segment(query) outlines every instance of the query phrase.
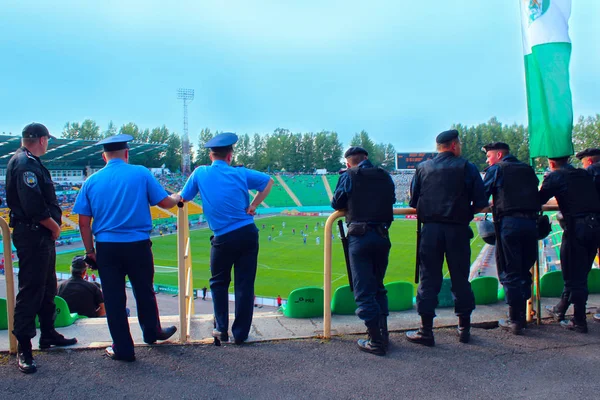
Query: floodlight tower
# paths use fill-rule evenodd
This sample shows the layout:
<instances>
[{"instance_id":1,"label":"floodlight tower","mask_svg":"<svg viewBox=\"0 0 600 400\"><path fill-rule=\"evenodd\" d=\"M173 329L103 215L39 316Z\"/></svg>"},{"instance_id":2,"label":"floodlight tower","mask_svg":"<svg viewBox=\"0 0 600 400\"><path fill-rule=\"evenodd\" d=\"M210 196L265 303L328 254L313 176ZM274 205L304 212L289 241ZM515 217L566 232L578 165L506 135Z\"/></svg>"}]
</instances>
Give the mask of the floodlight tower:
<instances>
[{"instance_id":1,"label":"floodlight tower","mask_svg":"<svg viewBox=\"0 0 600 400\"><path fill-rule=\"evenodd\" d=\"M182 165L181 172L187 177L190 173L191 162L190 147L188 129L188 116L187 107L190 102L194 100L194 89L187 89L179 88L177 91L177 98L183 101L184 118L183 123L182 148Z\"/></svg>"}]
</instances>

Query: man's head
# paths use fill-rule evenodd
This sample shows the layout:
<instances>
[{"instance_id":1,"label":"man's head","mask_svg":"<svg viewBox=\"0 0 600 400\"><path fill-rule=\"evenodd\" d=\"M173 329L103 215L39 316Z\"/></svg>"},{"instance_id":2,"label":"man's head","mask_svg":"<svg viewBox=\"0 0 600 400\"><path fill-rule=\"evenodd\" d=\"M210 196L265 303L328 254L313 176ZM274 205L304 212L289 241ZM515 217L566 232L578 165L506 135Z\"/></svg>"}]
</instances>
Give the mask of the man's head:
<instances>
[{"instance_id":1,"label":"man's head","mask_svg":"<svg viewBox=\"0 0 600 400\"><path fill-rule=\"evenodd\" d=\"M347 167L352 168L357 166L364 160L368 159L368 153L365 149L361 147L355 146L356 147L351 147L345 152L344 157L346 159Z\"/></svg>"},{"instance_id":2,"label":"man's head","mask_svg":"<svg viewBox=\"0 0 600 400\"><path fill-rule=\"evenodd\" d=\"M569 163L569 156L565 156L563 157L553 158L549 158L548 160L550 169L553 171L557 170L566 165Z\"/></svg>"},{"instance_id":3,"label":"man's head","mask_svg":"<svg viewBox=\"0 0 600 400\"><path fill-rule=\"evenodd\" d=\"M482 147L482 151L486 152L486 160L487 164L491 166L501 161L504 157L510 153L510 149L507 143L500 142L492 142Z\"/></svg>"},{"instance_id":4,"label":"man's head","mask_svg":"<svg viewBox=\"0 0 600 400\"><path fill-rule=\"evenodd\" d=\"M85 257L83 256L77 256L73 257L72 262L70 269L73 276L83 276L85 273L88 266L86 262L85 261Z\"/></svg>"},{"instance_id":5,"label":"man's head","mask_svg":"<svg viewBox=\"0 0 600 400\"><path fill-rule=\"evenodd\" d=\"M31 123L24 127L22 134L22 145L27 148L30 152L36 156L41 156L45 154L47 150L49 141L52 137L49 132L47 128L42 124L38 123Z\"/></svg>"},{"instance_id":6,"label":"man's head","mask_svg":"<svg viewBox=\"0 0 600 400\"><path fill-rule=\"evenodd\" d=\"M600 161L600 149L596 148L589 148L584 150L577 153L575 157L582 161L583 168L586 168L595 163Z\"/></svg>"},{"instance_id":7,"label":"man's head","mask_svg":"<svg viewBox=\"0 0 600 400\"><path fill-rule=\"evenodd\" d=\"M436 137L437 148L438 152L451 152L457 157L461 155L461 143L459 137L459 132L453 128L452 130L448 130L441 133Z\"/></svg>"},{"instance_id":8,"label":"man's head","mask_svg":"<svg viewBox=\"0 0 600 400\"><path fill-rule=\"evenodd\" d=\"M204 145L205 148L210 148L209 156L211 161L220 160L225 162L230 165L232 161L233 157L233 146L238 140L238 136L234 133L229 132L225 132L215 136Z\"/></svg>"},{"instance_id":9,"label":"man's head","mask_svg":"<svg viewBox=\"0 0 600 400\"><path fill-rule=\"evenodd\" d=\"M97 145L102 145L104 151L102 155L105 162L107 162L112 159L121 159L128 163L129 157L129 147L128 143L134 139L131 135L123 134L112 136L104 139L98 142Z\"/></svg>"}]
</instances>

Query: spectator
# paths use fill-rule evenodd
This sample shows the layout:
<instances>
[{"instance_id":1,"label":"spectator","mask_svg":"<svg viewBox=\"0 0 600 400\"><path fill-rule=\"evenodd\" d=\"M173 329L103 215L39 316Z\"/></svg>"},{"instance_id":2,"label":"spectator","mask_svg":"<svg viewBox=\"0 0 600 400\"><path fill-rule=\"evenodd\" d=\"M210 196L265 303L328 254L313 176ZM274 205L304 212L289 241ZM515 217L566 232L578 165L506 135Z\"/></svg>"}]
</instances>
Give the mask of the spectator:
<instances>
[{"instance_id":1,"label":"spectator","mask_svg":"<svg viewBox=\"0 0 600 400\"><path fill-rule=\"evenodd\" d=\"M84 279L88 266L83 256L75 256L72 261L70 270L72 275L69 279L62 282L58 285L58 296L62 297L67 303L71 312L75 312L90 318L99 317L104 317L106 314L102 292L97 284L89 282Z\"/></svg>"}]
</instances>

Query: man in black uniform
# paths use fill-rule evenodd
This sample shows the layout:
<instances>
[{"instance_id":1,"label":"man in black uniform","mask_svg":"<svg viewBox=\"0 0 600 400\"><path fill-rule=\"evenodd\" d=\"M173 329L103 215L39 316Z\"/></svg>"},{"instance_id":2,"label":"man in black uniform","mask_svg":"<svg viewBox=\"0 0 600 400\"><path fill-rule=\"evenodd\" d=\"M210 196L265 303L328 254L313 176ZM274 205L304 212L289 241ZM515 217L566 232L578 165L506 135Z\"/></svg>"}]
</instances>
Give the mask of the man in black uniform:
<instances>
[{"instance_id":1,"label":"man in black uniform","mask_svg":"<svg viewBox=\"0 0 600 400\"><path fill-rule=\"evenodd\" d=\"M31 340L36 335L35 318L38 314L41 334L38 346L42 349L52 346L63 346L75 344L77 339L66 339L54 329L55 309L54 297L57 291L57 281L55 267L55 241L60 235L60 230L62 212L57 201L53 183L49 172L42 164L39 157L46 153L50 137L48 129L43 124L31 123L24 128L22 134L22 147L18 149L8 163L6 178L7 205L10 209L10 225L13 229L13 240L19 260L19 291L17 295L14 316L14 334L18 342L18 367L24 373L36 373L36 364L33 358Z\"/></svg>"},{"instance_id":2,"label":"man in black uniform","mask_svg":"<svg viewBox=\"0 0 600 400\"><path fill-rule=\"evenodd\" d=\"M58 295L64 299L69 307L70 311L91 318L98 317L102 317L106 315L103 297L102 293L98 284L87 281L84 278L88 266L84 256L75 256L72 261L71 268L72 277L60 283L58 287Z\"/></svg>"},{"instance_id":3,"label":"man in black uniform","mask_svg":"<svg viewBox=\"0 0 600 400\"><path fill-rule=\"evenodd\" d=\"M494 218L501 236L496 239L496 256L498 276L505 289L506 301L509 306L509 319L499 321L500 327L510 331L514 334L521 334L526 322L526 304L531 295L531 275L530 270L537 258L537 233L536 218L541 209L538 190L539 181L533 169L510 154L509 145L500 141L483 146L489 166L484 179L486 199L493 195Z\"/></svg>"},{"instance_id":4,"label":"man in black uniform","mask_svg":"<svg viewBox=\"0 0 600 400\"><path fill-rule=\"evenodd\" d=\"M345 154L348 170L340 176L332 201L332 208L339 210L346 210L346 221L348 225L348 245L351 271L353 278L353 289L357 308L356 313L360 319L364 321L368 331L368 340L358 340L360 350L378 355L385 355L389 341L387 322L388 310L387 292L383 283L387 267L390 248L388 230L393 220L393 205L395 201L395 186L389 174L381 168L375 168L368 159L368 151L359 147L351 147Z\"/></svg>"},{"instance_id":5,"label":"man in black uniform","mask_svg":"<svg viewBox=\"0 0 600 400\"><path fill-rule=\"evenodd\" d=\"M455 312L459 319L459 340L465 344L470 338L470 316L475 307L474 295L468 280L471 254L470 243L473 233L469 225L475 213L487 206L482 179L475 165L460 157L461 153L461 145L458 130L449 130L439 134L436 139L439 155L418 165L411 187L410 206L417 209L418 220L423 224L418 252L420 261L419 270L420 282L417 294L417 310L421 318L421 327L416 331L406 332L407 339L412 342L434 347L433 322L443 279L442 270L445 255L452 282L452 291L455 302Z\"/></svg>"},{"instance_id":6,"label":"man in black uniform","mask_svg":"<svg viewBox=\"0 0 600 400\"><path fill-rule=\"evenodd\" d=\"M556 198L560 211L564 217L565 223L560 251L561 267L565 285L559 303L553 307L547 307L547 311L565 328L587 334L586 305L588 296L587 279L589 273L600 242L600 199L592 175L586 170L574 168L569 162L569 156L549 159L550 168L552 172L544 179L540 192L540 201L542 205L552 197ZM574 307L574 318L569 321L564 320L566 311L571 303Z\"/></svg>"}]
</instances>

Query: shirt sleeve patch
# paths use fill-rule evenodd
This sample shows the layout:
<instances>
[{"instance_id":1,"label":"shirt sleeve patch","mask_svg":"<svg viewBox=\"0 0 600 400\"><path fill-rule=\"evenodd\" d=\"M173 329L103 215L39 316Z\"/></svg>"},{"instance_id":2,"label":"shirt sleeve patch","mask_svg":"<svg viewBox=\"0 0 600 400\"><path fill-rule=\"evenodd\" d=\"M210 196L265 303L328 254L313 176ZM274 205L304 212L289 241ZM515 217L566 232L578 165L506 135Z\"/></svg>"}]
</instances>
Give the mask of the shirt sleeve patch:
<instances>
[{"instance_id":1,"label":"shirt sleeve patch","mask_svg":"<svg viewBox=\"0 0 600 400\"><path fill-rule=\"evenodd\" d=\"M32 171L28 171L23 174L23 178L26 185L32 188L36 187L38 183L35 173L31 172Z\"/></svg>"}]
</instances>

